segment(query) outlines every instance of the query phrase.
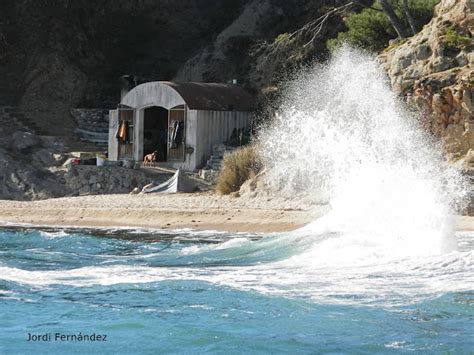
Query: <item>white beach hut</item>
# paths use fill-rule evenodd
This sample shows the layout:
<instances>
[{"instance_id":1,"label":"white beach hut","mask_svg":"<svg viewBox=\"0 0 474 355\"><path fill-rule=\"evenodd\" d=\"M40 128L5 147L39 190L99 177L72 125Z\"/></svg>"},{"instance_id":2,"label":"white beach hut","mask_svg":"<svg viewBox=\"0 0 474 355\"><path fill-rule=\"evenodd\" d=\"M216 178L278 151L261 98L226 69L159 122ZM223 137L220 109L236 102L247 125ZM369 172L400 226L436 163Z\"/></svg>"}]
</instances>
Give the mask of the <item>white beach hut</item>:
<instances>
[{"instance_id":1,"label":"white beach hut","mask_svg":"<svg viewBox=\"0 0 474 355\"><path fill-rule=\"evenodd\" d=\"M142 161L145 154L157 152L157 161L164 165L189 171L194 171L204 165L211 154L213 145L224 143L237 133L249 129L255 105L253 97L238 85L192 82L182 83L157 81L145 83L137 86L124 95L117 109L109 111L109 137L108 144L109 160L127 160Z\"/></svg>"}]
</instances>

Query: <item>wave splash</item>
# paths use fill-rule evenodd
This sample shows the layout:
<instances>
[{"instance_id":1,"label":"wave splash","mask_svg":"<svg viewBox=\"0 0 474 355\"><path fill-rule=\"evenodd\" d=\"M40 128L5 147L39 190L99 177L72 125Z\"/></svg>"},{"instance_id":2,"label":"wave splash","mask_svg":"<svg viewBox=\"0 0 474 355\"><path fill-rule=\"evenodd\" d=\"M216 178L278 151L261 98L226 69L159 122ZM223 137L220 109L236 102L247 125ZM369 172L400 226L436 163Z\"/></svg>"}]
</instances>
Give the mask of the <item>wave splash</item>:
<instances>
[{"instance_id":1,"label":"wave splash","mask_svg":"<svg viewBox=\"0 0 474 355\"><path fill-rule=\"evenodd\" d=\"M255 241L252 235L237 238L225 237L218 244L200 241L196 237L207 239L213 236L213 232L188 232L189 242L174 241L172 233L165 240L154 242L137 242L72 234L68 236L52 238L44 233L34 231L15 234L0 232L0 241L9 243L9 248L1 253L0 264L0 298L22 299L33 290L40 292L46 289L88 288L90 292L103 292L104 287L108 289L123 288L135 289L140 284L195 281L263 294L305 299L320 303L385 306L402 305L434 298L450 292L471 292L474 279L474 245L471 233L458 233L460 250L438 255L418 257L388 258L379 254L378 248L358 242L351 242L346 234L328 233L310 236L305 231L269 236ZM174 236L183 236L181 232Z\"/></svg>"},{"instance_id":2,"label":"wave splash","mask_svg":"<svg viewBox=\"0 0 474 355\"><path fill-rule=\"evenodd\" d=\"M329 250L323 244L328 241L342 240L343 236L327 235L319 237L320 253L313 253L313 260L306 260L301 250L310 248L309 238L300 238L288 235L268 237L255 241L240 239L238 243L228 242L198 247L190 255L188 247L178 244L161 253L153 253L158 245L143 244L140 260L130 256L99 253L100 259L91 261L72 269L52 268L41 270L20 268L16 265L0 265L0 282L5 290L12 290L12 295L0 295L0 297L22 297L25 284L35 290L54 288L58 285L62 287L97 287L99 293L103 287L112 287L116 285L130 285L131 290L140 284L180 281L199 281L241 290L294 298L301 298L320 303L384 306L393 306L419 302L451 292L471 292L474 279L474 255L471 235L460 234L460 238L467 244L459 251L433 256L403 258L395 260L371 259L367 258L362 262L345 263L338 261L334 254L323 256ZM61 260L62 256L54 250L42 256L47 260ZM101 241L89 237L91 243L109 244L109 240ZM262 253L267 257L270 252L274 254L273 259L263 262ZM118 245L110 245L110 249L116 249ZM80 244L83 248L86 241L82 240Z\"/></svg>"},{"instance_id":3,"label":"wave splash","mask_svg":"<svg viewBox=\"0 0 474 355\"><path fill-rule=\"evenodd\" d=\"M143 243L56 234L26 234L21 238L5 236L5 243L15 243L6 253L19 253L14 257L6 257L0 261L0 279L9 287L17 284L40 288L58 285L86 287L159 282L174 280L196 280L260 293L304 298L323 303L378 304L389 305L415 302L450 292L470 292L474 276L474 247L471 234L457 233L460 243L457 251L451 216L465 194L464 182L458 172L445 164L440 150L417 125L416 121L389 89L383 73L375 59L350 48L342 48L328 65L304 73L291 85L286 101L274 125L266 129L261 139L262 153L269 168L268 182L284 194L309 196L314 202L327 201L332 208L328 215L297 231L265 237L256 241L243 235L233 239L226 236L217 244L200 242L216 236L210 232L186 232L193 242L185 244L172 236L158 243ZM37 263L25 269L32 260L42 261L43 268L38 270Z\"/></svg>"},{"instance_id":4,"label":"wave splash","mask_svg":"<svg viewBox=\"0 0 474 355\"><path fill-rule=\"evenodd\" d=\"M303 195L315 202L328 202L331 208L329 215L305 228L306 233L313 235L327 231L342 233L357 244L381 246L390 254L400 256L448 252L455 249L452 215L465 198L467 189L461 174L445 162L441 149L420 126L420 117L409 111L390 89L386 76L376 59L364 53L346 46L341 48L328 64L303 73L290 85L282 106L273 125L263 131L261 138L261 152L268 170L267 181L275 189L288 196Z\"/></svg>"}]
</instances>

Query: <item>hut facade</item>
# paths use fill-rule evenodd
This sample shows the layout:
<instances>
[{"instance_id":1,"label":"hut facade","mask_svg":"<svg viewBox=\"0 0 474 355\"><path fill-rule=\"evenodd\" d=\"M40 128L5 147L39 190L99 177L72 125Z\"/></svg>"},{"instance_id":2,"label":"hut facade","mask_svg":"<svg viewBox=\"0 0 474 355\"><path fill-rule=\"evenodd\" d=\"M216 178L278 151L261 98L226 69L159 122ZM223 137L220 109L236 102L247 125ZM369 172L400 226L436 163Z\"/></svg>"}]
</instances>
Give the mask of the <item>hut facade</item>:
<instances>
[{"instance_id":1,"label":"hut facade","mask_svg":"<svg viewBox=\"0 0 474 355\"><path fill-rule=\"evenodd\" d=\"M252 115L255 108L253 97L240 87L236 85L205 83L181 83L160 81L141 84L124 94L118 108L109 112L109 135L108 144L109 160L127 160L142 161L145 155L156 152L157 161L164 165L189 171L193 171L204 166L211 155L213 145L227 142L237 132L249 129Z\"/></svg>"}]
</instances>

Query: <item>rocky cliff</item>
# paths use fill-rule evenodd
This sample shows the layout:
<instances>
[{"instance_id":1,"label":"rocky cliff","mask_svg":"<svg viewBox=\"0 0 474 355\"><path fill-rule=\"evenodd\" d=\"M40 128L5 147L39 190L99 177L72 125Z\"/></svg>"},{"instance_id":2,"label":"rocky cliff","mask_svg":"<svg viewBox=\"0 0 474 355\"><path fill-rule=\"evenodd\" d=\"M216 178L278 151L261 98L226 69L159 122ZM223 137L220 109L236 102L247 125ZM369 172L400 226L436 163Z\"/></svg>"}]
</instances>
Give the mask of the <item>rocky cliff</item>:
<instances>
[{"instance_id":1,"label":"rocky cliff","mask_svg":"<svg viewBox=\"0 0 474 355\"><path fill-rule=\"evenodd\" d=\"M56 134L65 135L75 126L69 114L71 107L115 107L119 98L119 76L130 73L148 80L186 80L226 82L236 78L242 84L255 90L272 81L275 66L257 65L269 55L260 49L271 43L281 34L294 31L338 1L284 0L232 0L218 1L196 0L143 0L130 2L126 0L104 0L93 2L82 0L5 0L0 3L0 74L3 80L0 86L0 101L18 104L23 111L46 128L53 127ZM307 52L306 60L324 54L326 37L321 38L320 45ZM337 31L336 22L343 26L340 20L334 22L331 31L324 32L324 36Z\"/></svg>"},{"instance_id":2,"label":"rocky cliff","mask_svg":"<svg viewBox=\"0 0 474 355\"><path fill-rule=\"evenodd\" d=\"M213 41L214 36L228 25L246 4L245 0L212 1L198 0L161 1L145 0L136 1L116 0L104 0L92 2L83 0L5 0L0 3L0 74L3 80L0 89L0 98L9 103L18 103L25 113L33 117L45 127L53 126L55 133L68 133L74 124L69 114L70 109L77 106L96 107L115 106L119 97L119 77L127 73L157 80L172 78L180 66L200 48Z\"/></svg>"},{"instance_id":3,"label":"rocky cliff","mask_svg":"<svg viewBox=\"0 0 474 355\"><path fill-rule=\"evenodd\" d=\"M450 159L455 160L466 155L474 146L474 42L473 38L474 26L474 2L467 0L442 0L436 7L434 18L419 33L405 41L393 43L380 57L388 73L394 90L407 98L407 102L421 109L426 120L422 124L435 135L441 138L445 149Z\"/></svg>"},{"instance_id":4,"label":"rocky cliff","mask_svg":"<svg viewBox=\"0 0 474 355\"><path fill-rule=\"evenodd\" d=\"M333 8L347 2L341 0L335 1L326 0L322 1L292 0L283 1L267 0L253 0L248 2L241 12L232 23L220 32L213 43L199 51L196 55L189 59L177 73L174 79L184 81L228 81L232 79L236 79L248 88L255 91L259 91L266 87L274 85L290 70L314 60L321 60L327 57L326 39L336 36L344 27L340 13L329 16L316 37L313 32L301 30L307 23L320 17Z\"/></svg>"}]
</instances>

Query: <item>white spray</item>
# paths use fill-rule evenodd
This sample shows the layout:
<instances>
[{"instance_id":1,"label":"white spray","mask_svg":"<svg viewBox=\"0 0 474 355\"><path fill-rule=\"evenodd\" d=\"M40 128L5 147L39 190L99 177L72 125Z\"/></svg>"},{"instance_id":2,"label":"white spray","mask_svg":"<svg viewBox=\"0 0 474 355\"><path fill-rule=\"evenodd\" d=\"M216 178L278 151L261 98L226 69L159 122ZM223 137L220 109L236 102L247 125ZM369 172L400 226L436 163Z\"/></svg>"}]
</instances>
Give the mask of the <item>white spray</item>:
<instances>
[{"instance_id":1,"label":"white spray","mask_svg":"<svg viewBox=\"0 0 474 355\"><path fill-rule=\"evenodd\" d=\"M453 249L453 206L461 201L465 193L464 183L459 173L445 163L440 149L418 125L417 119L390 90L386 76L376 59L355 49L343 46L326 66L318 67L304 73L290 85L283 106L273 125L264 131L261 137L262 156L269 170L268 183L285 195L308 195L315 202L327 201L331 207L331 213L325 218L307 227L305 231L322 232L341 232L365 243L379 245L394 253L398 250L400 254L437 253Z\"/></svg>"}]
</instances>

